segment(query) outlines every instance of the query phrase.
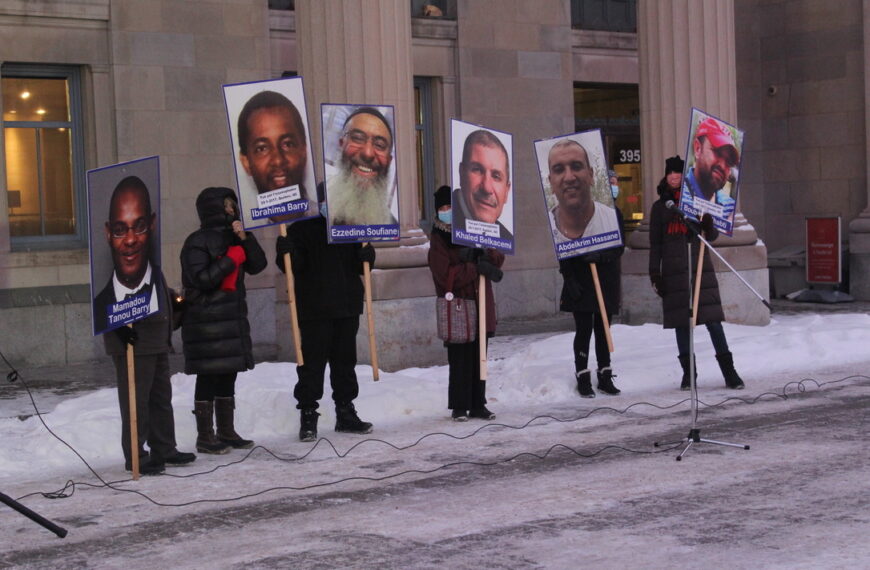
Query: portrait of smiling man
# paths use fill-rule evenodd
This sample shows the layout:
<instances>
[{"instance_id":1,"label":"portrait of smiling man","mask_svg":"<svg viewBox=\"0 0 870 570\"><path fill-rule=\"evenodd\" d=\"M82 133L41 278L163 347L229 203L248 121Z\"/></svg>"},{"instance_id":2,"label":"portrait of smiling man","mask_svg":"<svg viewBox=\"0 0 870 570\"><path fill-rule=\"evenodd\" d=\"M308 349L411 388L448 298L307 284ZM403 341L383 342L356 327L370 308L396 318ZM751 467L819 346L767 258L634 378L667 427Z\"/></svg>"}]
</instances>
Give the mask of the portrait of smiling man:
<instances>
[{"instance_id":1,"label":"portrait of smiling man","mask_svg":"<svg viewBox=\"0 0 870 570\"><path fill-rule=\"evenodd\" d=\"M393 183L392 171L394 138L391 123L381 111L370 105L353 108L344 120L338 140L339 154L335 173L326 182L326 197L330 226L398 225L398 220L391 210Z\"/></svg>"},{"instance_id":2,"label":"portrait of smiling man","mask_svg":"<svg viewBox=\"0 0 870 570\"><path fill-rule=\"evenodd\" d=\"M618 230L618 222L614 208L595 200L592 193L595 178L595 172L591 164L586 148L573 139L563 139L552 146L548 154L548 181L557 204L549 211L553 236L556 243L578 239L585 236L598 235Z\"/></svg>"},{"instance_id":3,"label":"portrait of smiling man","mask_svg":"<svg viewBox=\"0 0 870 570\"><path fill-rule=\"evenodd\" d=\"M712 117L708 117L698 124L692 144L693 166L686 174L684 183L689 189L693 198L699 198L726 206L733 205L734 199L723 189L732 179L732 171L739 163L739 152L733 136L729 129Z\"/></svg>"},{"instance_id":4,"label":"portrait of smiling man","mask_svg":"<svg viewBox=\"0 0 870 570\"><path fill-rule=\"evenodd\" d=\"M463 145L462 159L459 165L460 188L453 191L452 199L453 209L453 227L467 232L466 219L497 225L499 237L506 240L513 240L513 234L500 220L510 196L511 187L509 154L503 143L490 131L480 129L472 132L467 136Z\"/></svg>"},{"instance_id":5,"label":"portrait of smiling man","mask_svg":"<svg viewBox=\"0 0 870 570\"><path fill-rule=\"evenodd\" d=\"M159 295L157 289L160 285L157 268L153 266L151 260L157 215L152 210L150 194L144 182L138 176L127 176L114 187L109 204L108 220L104 223L104 234L110 248L113 268L111 279L94 299L94 329L96 333L118 328L123 322L110 322L111 306L132 297L147 296L141 308L147 307L147 312L141 312L142 316L159 312Z\"/></svg>"}]
</instances>

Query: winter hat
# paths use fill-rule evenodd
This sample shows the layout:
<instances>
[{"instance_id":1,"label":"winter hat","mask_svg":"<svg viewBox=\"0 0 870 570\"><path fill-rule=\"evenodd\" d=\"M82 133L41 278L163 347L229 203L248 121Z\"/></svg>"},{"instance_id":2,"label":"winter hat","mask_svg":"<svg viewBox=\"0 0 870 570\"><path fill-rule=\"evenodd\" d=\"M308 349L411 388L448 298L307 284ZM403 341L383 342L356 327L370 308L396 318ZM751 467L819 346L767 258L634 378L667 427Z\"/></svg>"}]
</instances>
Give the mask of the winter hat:
<instances>
[{"instance_id":1,"label":"winter hat","mask_svg":"<svg viewBox=\"0 0 870 570\"><path fill-rule=\"evenodd\" d=\"M665 175L675 172L682 173L684 168L684 162L682 158L678 155L671 157L666 159Z\"/></svg>"},{"instance_id":2,"label":"winter hat","mask_svg":"<svg viewBox=\"0 0 870 570\"><path fill-rule=\"evenodd\" d=\"M451 191L450 187L446 185L442 185L434 194L434 205L436 212L443 206L451 204Z\"/></svg>"}]
</instances>

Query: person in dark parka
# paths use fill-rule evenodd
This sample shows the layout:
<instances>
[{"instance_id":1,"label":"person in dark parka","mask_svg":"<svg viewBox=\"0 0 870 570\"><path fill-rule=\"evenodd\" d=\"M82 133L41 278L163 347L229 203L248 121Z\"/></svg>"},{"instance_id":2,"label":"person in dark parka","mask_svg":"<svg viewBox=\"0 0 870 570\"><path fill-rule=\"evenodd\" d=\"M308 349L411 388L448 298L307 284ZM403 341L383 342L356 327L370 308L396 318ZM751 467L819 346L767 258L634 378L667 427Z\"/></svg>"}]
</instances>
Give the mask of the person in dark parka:
<instances>
[{"instance_id":1,"label":"person in dark parka","mask_svg":"<svg viewBox=\"0 0 870 570\"><path fill-rule=\"evenodd\" d=\"M196 374L194 412L197 422L197 450L203 453L226 453L231 448L251 448L254 442L241 438L234 429L235 385L237 373L254 367L243 275L260 273L268 265L265 255L253 234L244 230L240 220L238 203L234 191L228 188L211 187L203 190L196 199L196 207L202 226L185 240L181 253L182 278L186 308L182 323L182 335L185 359L185 373ZM213 418L216 418L217 431L215 435Z\"/></svg>"},{"instance_id":2,"label":"person in dark parka","mask_svg":"<svg viewBox=\"0 0 870 570\"><path fill-rule=\"evenodd\" d=\"M479 275L485 276L486 314L477 318L485 318L487 337L493 336L497 325L495 301L491 282L498 282L503 278L502 265L506 256L497 250L466 247L452 244L451 231L453 218L451 208L451 192L449 186L441 186L435 193L435 206L437 217L430 236L428 262L437 295L442 298L447 293L452 274L451 292L456 298L477 300ZM448 407L454 421L466 421L470 418L493 420L496 416L486 406L485 388L487 383L480 379L480 338L467 343L444 343L447 349L449 369L448 384Z\"/></svg>"},{"instance_id":3,"label":"person in dark parka","mask_svg":"<svg viewBox=\"0 0 870 570\"><path fill-rule=\"evenodd\" d=\"M694 238L682 218L676 213L666 207L666 201L679 202L684 162L678 155L666 160L666 173L658 187L659 199L653 204L650 215L650 244L649 273L653 288L662 299L664 328L675 328L678 350L678 357L683 371L681 389L688 390L690 386L689 318L689 261L687 257L687 240L692 242L691 268L697 263L700 241ZM722 325L724 318L716 275L709 252L705 250L698 304L697 323L706 325L716 352L716 357L728 388L743 389L745 385L734 368L733 360ZM709 215L704 215L700 228L706 240L713 241L719 236ZM695 274L693 269L692 276L692 286L694 289Z\"/></svg>"},{"instance_id":4,"label":"person in dark parka","mask_svg":"<svg viewBox=\"0 0 870 570\"><path fill-rule=\"evenodd\" d=\"M304 364L297 367L297 382L293 392L300 414L300 441L312 441L316 439L319 401L323 395L326 364L330 366L330 380L336 415L335 431L362 434L371 433L373 424L360 420L353 402L360 393L355 368L357 363L356 340L363 303L364 288L361 278L364 262L375 263L375 249L370 245L363 246L359 243L329 244L327 240L327 228L323 198L323 182L317 186L322 215L294 223L288 227L286 236L279 236L276 243L276 264L285 273L284 254L289 254L291 258Z\"/></svg>"},{"instance_id":5,"label":"person in dark parka","mask_svg":"<svg viewBox=\"0 0 870 570\"><path fill-rule=\"evenodd\" d=\"M591 385L591 372L588 367L588 358L590 339L594 329L598 390L610 395L617 395L622 392L614 385L610 354L590 267L595 262L604 301L607 321L611 322L612 316L619 312L621 297L621 273L620 260L625 246L621 246L560 260L559 267L564 281L560 299L560 311L572 312L575 322L575 335L573 343L577 389L582 397L595 398ZM619 209L615 207L620 234L623 235L623 217Z\"/></svg>"}]
</instances>

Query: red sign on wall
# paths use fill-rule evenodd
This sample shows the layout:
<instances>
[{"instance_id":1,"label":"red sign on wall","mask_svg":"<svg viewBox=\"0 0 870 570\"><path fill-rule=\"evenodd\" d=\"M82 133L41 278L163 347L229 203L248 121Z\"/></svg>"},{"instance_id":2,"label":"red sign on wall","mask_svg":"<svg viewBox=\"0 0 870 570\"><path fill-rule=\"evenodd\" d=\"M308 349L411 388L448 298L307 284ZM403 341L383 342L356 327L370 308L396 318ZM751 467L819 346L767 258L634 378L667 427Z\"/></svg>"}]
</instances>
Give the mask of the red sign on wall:
<instances>
[{"instance_id":1,"label":"red sign on wall","mask_svg":"<svg viewBox=\"0 0 870 570\"><path fill-rule=\"evenodd\" d=\"M840 217L807 217L806 222L806 283L838 284L841 280L841 244Z\"/></svg>"}]
</instances>

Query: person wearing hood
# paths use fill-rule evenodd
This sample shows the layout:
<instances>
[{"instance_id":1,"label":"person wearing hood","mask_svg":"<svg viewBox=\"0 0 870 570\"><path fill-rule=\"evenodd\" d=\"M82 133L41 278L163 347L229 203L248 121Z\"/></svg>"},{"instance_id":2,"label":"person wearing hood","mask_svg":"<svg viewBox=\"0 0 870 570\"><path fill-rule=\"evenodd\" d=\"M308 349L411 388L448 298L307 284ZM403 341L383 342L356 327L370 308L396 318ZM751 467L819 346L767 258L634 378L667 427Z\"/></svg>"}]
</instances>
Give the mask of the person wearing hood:
<instances>
[{"instance_id":1,"label":"person wearing hood","mask_svg":"<svg viewBox=\"0 0 870 570\"><path fill-rule=\"evenodd\" d=\"M450 186L442 186L435 192L435 208L437 217L430 236L428 263L433 279L437 296L442 297L449 291L457 298L476 300L480 274L485 277L486 311L485 315L487 338L494 335L497 322L492 282L499 282L503 276L502 267L505 255L494 249L471 248L452 244L452 228L451 195ZM467 343L445 343L448 353L449 374L448 389L448 405L454 421L466 421L470 418L490 420L496 416L487 408L485 395L486 382L480 380L479 355L479 338Z\"/></svg>"},{"instance_id":2,"label":"person wearing hood","mask_svg":"<svg viewBox=\"0 0 870 570\"><path fill-rule=\"evenodd\" d=\"M360 420L353 402L360 393L355 368L357 363L356 338L363 309L363 262L375 263L375 249L370 244L350 243L328 244L324 189L322 181L316 186L322 215L297 222L288 227L286 236L278 236L276 244L276 265L285 273L284 254L290 254L297 303L301 346L304 364L296 367L297 377L294 394L300 414L299 440L305 442L316 440L319 402L323 395L326 364L330 366L330 380L336 415L335 431L366 435L372 431L373 424Z\"/></svg>"},{"instance_id":3,"label":"person wearing hood","mask_svg":"<svg viewBox=\"0 0 870 570\"><path fill-rule=\"evenodd\" d=\"M650 244L649 271L652 287L662 300L664 328L675 328L679 361L683 370L681 389L686 390L690 389L689 308L689 269L697 263L700 242L689 229L682 217L668 207L668 201L678 204L680 199L684 161L677 155L666 160L665 176L658 185L659 199L653 204L650 215ZM697 323L706 325L715 349L717 359L727 387L733 389L744 389L744 384L734 368L733 356L729 349L722 324L724 317L717 280L710 253L705 248L698 303ZM713 241L718 237L718 233L709 214L705 214L696 230L702 233L706 240ZM687 259L687 242L692 242L692 260ZM693 269L692 274L692 287L694 287L695 273Z\"/></svg>"},{"instance_id":4,"label":"person wearing hood","mask_svg":"<svg viewBox=\"0 0 870 570\"><path fill-rule=\"evenodd\" d=\"M233 448L252 448L253 442L238 435L234 427L235 385L237 374L254 367L244 281L245 274L259 274L267 265L265 254L252 233L245 231L240 220L238 201L233 189L211 186L201 191L196 201L196 209L202 225L186 239L180 255L186 308L182 322L182 334L186 374L196 374L194 410L198 432L196 447L200 453L222 454Z\"/></svg>"}]
</instances>

